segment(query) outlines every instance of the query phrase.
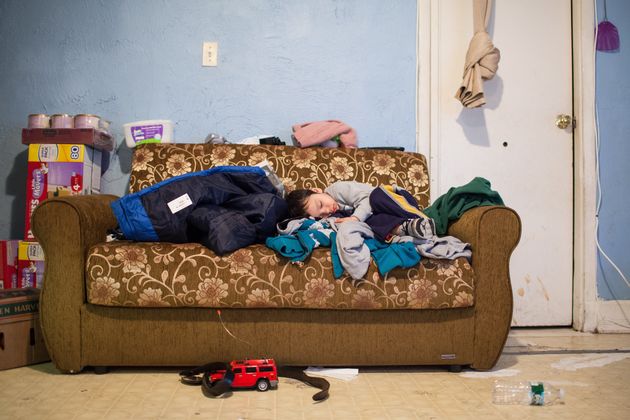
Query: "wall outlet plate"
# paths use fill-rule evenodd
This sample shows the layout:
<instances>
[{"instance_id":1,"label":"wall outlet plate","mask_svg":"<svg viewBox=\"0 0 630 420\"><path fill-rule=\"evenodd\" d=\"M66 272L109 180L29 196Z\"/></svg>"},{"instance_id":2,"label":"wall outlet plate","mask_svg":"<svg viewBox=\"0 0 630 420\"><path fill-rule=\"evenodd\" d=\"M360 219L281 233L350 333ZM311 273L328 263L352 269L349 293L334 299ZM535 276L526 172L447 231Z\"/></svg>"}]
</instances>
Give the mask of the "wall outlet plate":
<instances>
[{"instance_id":1,"label":"wall outlet plate","mask_svg":"<svg viewBox=\"0 0 630 420\"><path fill-rule=\"evenodd\" d=\"M202 55L202 66L206 67L211 66L217 66L218 46L218 42L211 42L205 41L207 42L203 42Z\"/></svg>"}]
</instances>

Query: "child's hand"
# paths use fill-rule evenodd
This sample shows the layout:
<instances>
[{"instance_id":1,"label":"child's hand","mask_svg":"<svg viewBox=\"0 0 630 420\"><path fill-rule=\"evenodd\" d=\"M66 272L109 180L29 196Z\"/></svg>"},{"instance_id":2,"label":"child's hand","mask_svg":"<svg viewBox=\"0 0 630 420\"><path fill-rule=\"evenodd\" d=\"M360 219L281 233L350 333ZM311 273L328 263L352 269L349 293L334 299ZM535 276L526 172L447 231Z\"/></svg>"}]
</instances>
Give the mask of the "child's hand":
<instances>
[{"instance_id":1,"label":"child's hand","mask_svg":"<svg viewBox=\"0 0 630 420\"><path fill-rule=\"evenodd\" d=\"M349 216L351 217L336 218L335 221L337 224L349 221L359 221L359 219L355 216Z\"/></svg>"}]
</instances>

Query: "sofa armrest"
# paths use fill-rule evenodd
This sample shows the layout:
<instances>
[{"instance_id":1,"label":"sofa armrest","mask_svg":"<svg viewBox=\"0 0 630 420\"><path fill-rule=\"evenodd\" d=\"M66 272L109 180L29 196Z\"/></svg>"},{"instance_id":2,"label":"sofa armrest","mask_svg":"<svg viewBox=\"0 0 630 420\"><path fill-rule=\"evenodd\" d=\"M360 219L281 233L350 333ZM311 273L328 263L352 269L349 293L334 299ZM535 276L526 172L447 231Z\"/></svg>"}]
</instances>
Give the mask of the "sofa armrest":
<instances>
[{"instance_id":1,"label":"sofa armrest","mask_svg":"<svg viewBox=\"0 0 630 420\"><path fill-rule=\"evenodd\" d=\"M517 213L511 208L500 206L485 206L468 210L456 221L449 226L447 233L471 244L472 252L472 264L475 275L475 324L474 363L472 367L478 369L490 369L497 361L505 344L510 329L513 307L513 299L509 268L510 257L521 237L521 222Z\"/></svg>"},{"instance_id":2,"label":"sofa armrest","mask_svg":"<svg viewBox=\"0 0 630 420\"><path fill-rule=\"evenodd\" d=\"M40 319L44 336L51 358L57 367L63 371L80 371L81 350L80 315L81 306L86 302L85 279L85 264L88 250L94 244L105 241L107 230L117 227L117 222L109 204L118 197L111 195L86 195L55 198L46 200L37 207L32 216L32 227L34 235L44 250L45 264L44 282L40 300Z\"/></svg>"}]
</instances>

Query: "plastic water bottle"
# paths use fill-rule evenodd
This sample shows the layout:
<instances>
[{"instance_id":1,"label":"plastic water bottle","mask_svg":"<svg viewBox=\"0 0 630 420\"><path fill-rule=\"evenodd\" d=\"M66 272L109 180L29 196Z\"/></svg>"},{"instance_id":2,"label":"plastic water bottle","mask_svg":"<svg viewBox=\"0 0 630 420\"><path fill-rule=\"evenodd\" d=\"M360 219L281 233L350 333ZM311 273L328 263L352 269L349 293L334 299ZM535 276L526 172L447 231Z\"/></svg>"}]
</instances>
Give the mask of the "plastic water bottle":
<instances>
[{"instance_id":1,"label":"plastic water bottle","mask_svg":"<svg viewBox=\"0 0 630 420\"><path fill-rule=\"evenodd\" d=\"M493 404L500 404L541 405L548 405L560 403L564 403L564 390L555 387L546 382L524 381L504 381L498 380L494 382L493 395Z\"/></svg>"}]
</instances>

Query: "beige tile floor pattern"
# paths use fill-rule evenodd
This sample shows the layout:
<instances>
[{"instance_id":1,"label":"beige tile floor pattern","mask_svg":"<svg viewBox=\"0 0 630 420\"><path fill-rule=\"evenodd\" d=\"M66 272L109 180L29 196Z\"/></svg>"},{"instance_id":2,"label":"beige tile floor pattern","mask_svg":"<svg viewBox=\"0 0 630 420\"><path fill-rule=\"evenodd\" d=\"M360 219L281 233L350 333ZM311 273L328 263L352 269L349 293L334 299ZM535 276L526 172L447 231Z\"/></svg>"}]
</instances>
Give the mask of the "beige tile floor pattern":
<instances>
[{"instance_id":1,"label":"beige tile floor pattern","mask_svg":"<svg viewBox=\"0 0 630 420\"><path fill-rule=\"evenodd\" d=\"M229 398L209 399L203 396L199 387L185 386L178 382L177 369L115 369L104 375L96 375L90 371L75 375L61 375L48 363L8 370L0 372L0 419L290 419L570 419L630 419L630 335L601 335L559 331L512 331L498 366L487 374L466 370L458 374L434 367L365 368L351 383L331 378L331 397L325 402L316 404L310 399L315 390L296 381L282 378L278 389L263 393L255 391L236 391ZM517 406L498 406L491 403L492 385L497 376L506 373L515 375L506 379L545 380L564 388L566 392L566 404L541 407ZM608 364L591 368L595 360L606 360ZM558 368L568 361L576 369Z\"/></svg>"}]
</instances>

